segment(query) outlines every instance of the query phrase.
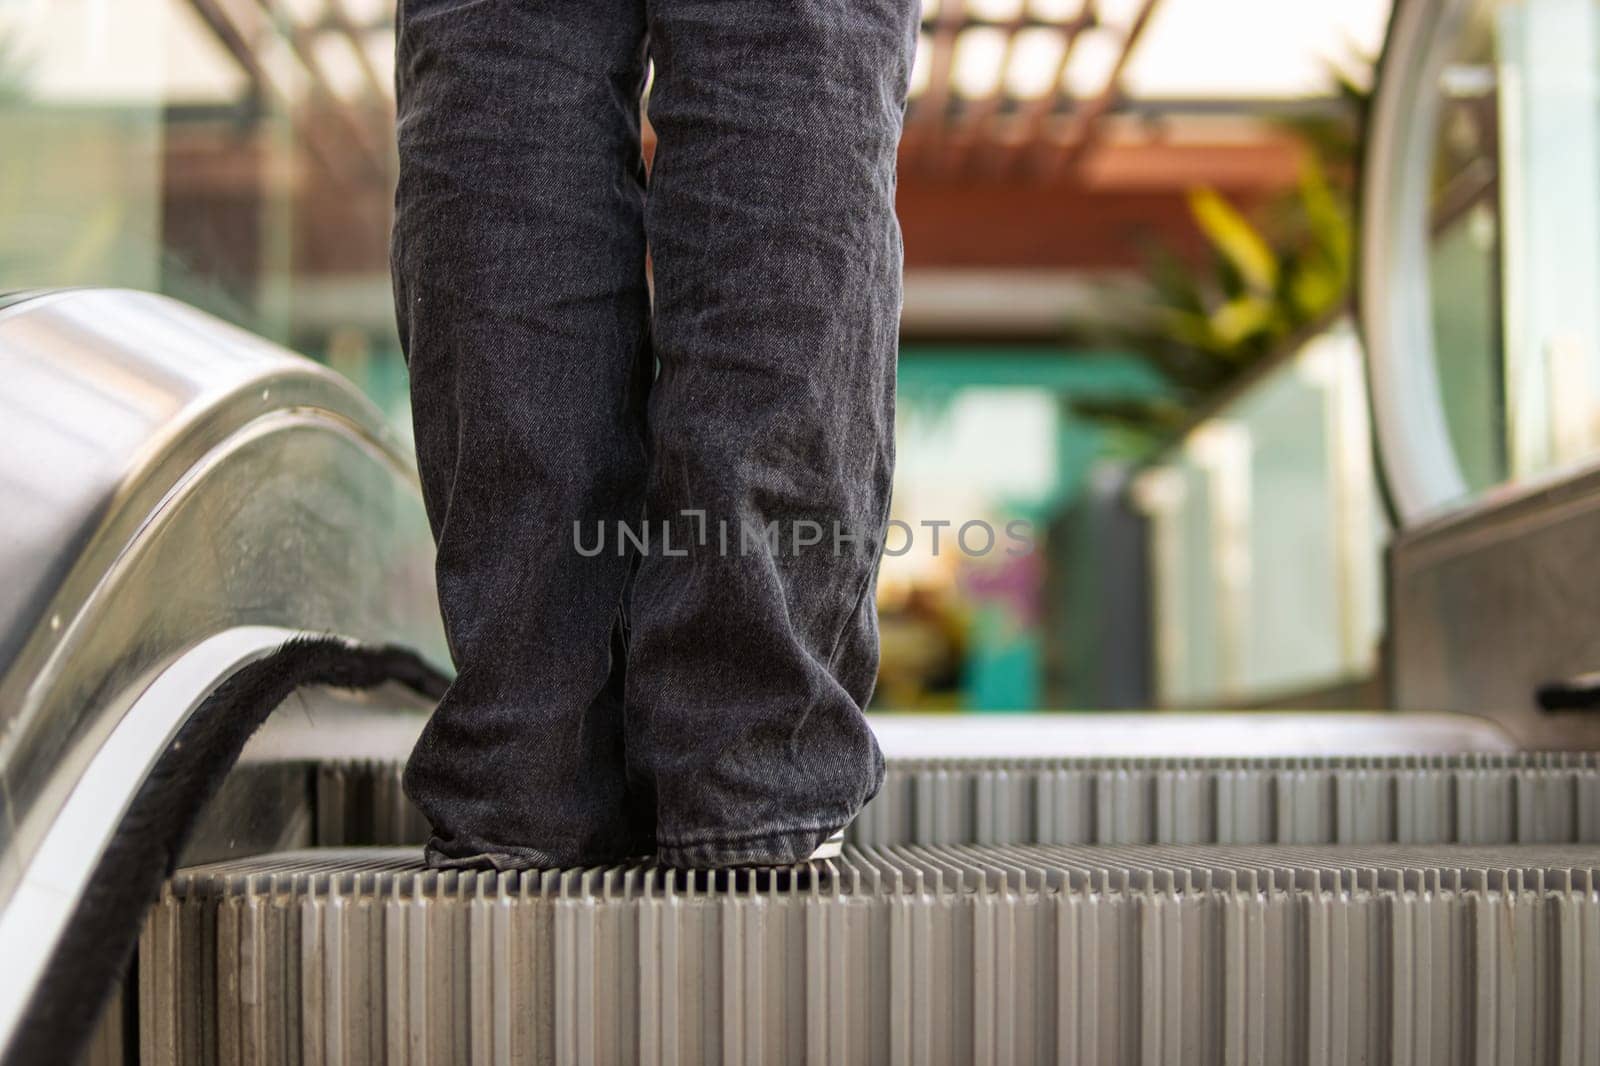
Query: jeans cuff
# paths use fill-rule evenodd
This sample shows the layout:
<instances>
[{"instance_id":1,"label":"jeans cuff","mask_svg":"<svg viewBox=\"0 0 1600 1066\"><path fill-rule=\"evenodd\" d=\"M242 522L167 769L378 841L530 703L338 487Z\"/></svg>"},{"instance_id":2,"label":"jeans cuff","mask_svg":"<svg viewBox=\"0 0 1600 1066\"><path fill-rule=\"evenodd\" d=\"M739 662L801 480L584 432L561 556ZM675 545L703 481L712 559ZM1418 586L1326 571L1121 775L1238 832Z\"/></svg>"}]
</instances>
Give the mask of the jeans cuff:
<instances>
[{"instance_id":1,"label":"jeans cuff","mask_svg":"<svg viewBox=\"0 0 1600 1066\"><path fill-rule=\"evenodd\" d=\"M425 846L424 855L427 866L432 869L491 870L504 871L523 870L560 869L573 865L561 861L552 853L533 848L513 846L491 846L479 851L470 851L453 848L447 850L436 836Z\"/></svg>"},{"instance_id":2,"label":"jeans cuff","mask_svg":"<svg viewBox=\"0 0 1600 1066\"><path fill-rule=\"evenodd\" d=\"M513 871L569 869L613 865L647 858L654 843L645 843L632 850L623 849L614 854L574 854L515 845L505 845L476 842L472 844L448 844L433 836L425 847L424 855L427 866L433 869L482 870Z\"/></svg>"},{"instance_id":3,"label":"jeans cuff","mask_svg":"<svg viewBox=\"0 0 1600 1066\"><path fill-rule=\"evenodd\" d=\"M699 869L748 866L781 867L805 862L821 843L852 820L849 816L812 826L793 828L755 836L741 835L674 845L659 844L656 855L658 864L681 869Z\"/></svg>"}]
</instances>

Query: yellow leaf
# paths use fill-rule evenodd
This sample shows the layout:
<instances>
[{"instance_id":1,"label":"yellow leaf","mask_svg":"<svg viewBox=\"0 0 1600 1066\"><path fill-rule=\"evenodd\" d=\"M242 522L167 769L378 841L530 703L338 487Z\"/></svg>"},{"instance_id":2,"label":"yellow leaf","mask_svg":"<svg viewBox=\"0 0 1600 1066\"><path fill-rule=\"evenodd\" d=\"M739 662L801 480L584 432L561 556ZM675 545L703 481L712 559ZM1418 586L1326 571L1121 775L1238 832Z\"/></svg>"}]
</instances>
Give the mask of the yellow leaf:
<instances>
[{"instance_id":1,"label":"yellow leaf","mask_svg":"<svg viewBox=\"0 0 1600 1066\"><path fill-rule=\"evenodd\" d=\"M1276 314L1276 307L1270 300L1246 296L1227 302L1211 314L1211 324L1214 335L1228 348L1235 348L1251 336L1270 331Z\"/></svg>"},{"instance_id":2,"label":"yellow leaf","mask_svg":"<svg viewBox=\"0 0 1600 1066\"><path fill-rule=\"evenodd\" d=\"M1189 206L1197 224L1216 248L1233 266L1252 289L1260 293L1269 293L1275 288L1278 276L1278 262L1272 250L1254 227L1220 195L1211 189L1202 187L1189 191Z\"/></svg>"}]
</instances>

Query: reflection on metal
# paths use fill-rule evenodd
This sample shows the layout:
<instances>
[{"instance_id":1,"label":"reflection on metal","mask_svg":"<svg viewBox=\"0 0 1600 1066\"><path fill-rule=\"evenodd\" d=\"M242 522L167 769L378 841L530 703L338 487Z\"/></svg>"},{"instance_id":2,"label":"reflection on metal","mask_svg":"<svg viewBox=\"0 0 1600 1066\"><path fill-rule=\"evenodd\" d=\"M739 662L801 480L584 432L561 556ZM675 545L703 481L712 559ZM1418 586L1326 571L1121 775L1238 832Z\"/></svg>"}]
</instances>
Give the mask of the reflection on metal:
<instances>
[{"instance_id":1,"label":"reflection on metal","mask_svg":"<svg viewBox=\"0 0 1600 1066\"><path fill-rule=\"evenodd\" d=\"M1431 313L1429 244L1431 179L1440 106L1439 80L1471 5L1471 0L1414 0L1396 5L1368 122L1363 173L1359 298L1380 459L1398 525L1407 526L1465 496L1468 489L1449 435L1439 387Z\"/></svg>"},{"instance_id":2,"label":"reflection on metal","mask_svg":"<svg viewBox=\"0 0 1600 1066\"><path fill-rule=\"evenodd\" d=\"M1600 565L1595 552L1600 540L1600 467L1582 475L1523 489L1510 496L1488 501L1397 538L1391 557L1392 629L1395 699L1399 707L1432 710L1467 710L1493 717L1524 747L1600 748L1600 710L1547 713L1537 706L1537 689L1600 670Z\"/></svg>"},{"instance_id":3,"label":"reflection on metal","mask_svg":"<svg viewBox=\"0 0 1600 1066\"><path fill-rule=\"evenodd\" d=\"M40 296L0 310L0 423L8 433L0 458L0 498L7 507L0 556L0 910L6 937L45 933L49 914L69 913L75 890L69 861L59 878L37 864L52 854L92 850L92 834L73 842L59 836L64 812L77 810L110 825L142 777L141 758L167 735L161 722L205 695L218 676L272 647L288 632L334 633L360 642L408 644L442 664L446 659L431 582L432 549L410 459L374 409L341 379L300 358L168 299L129 292L79 291ZM8 963L3 1000L11 1006L23 975ZM176 678L184 692L155 704L140 702Z\"/></svg>"}]
</instances>

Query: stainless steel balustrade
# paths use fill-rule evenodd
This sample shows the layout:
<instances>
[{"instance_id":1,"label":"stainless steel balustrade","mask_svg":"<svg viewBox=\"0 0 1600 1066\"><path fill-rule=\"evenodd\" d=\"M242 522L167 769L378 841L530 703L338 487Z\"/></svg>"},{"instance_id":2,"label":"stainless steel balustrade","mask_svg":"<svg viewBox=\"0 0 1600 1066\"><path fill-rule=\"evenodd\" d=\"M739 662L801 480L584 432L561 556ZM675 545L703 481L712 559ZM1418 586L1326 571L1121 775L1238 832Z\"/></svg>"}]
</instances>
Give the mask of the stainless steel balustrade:
<instances>
[{"instance_id":1,"label":"stainless steel balustrade","mask_svg":"<svg viewBox=\"0 0 1600 1066\"><path fill-rule=\"evenodd\" d=\"M431 549L410 457L376 412L347 382L303 359L167 298L132 292L85 290L13 296L0 309L0 500L4 508L0 581L0 960L0 1049L7 1045L102 852L119 829L122 813L191 710L234 672L300 634L332 634L351 642L401 643L445 661L430 581Z\"/></svg>"}]
</instances>

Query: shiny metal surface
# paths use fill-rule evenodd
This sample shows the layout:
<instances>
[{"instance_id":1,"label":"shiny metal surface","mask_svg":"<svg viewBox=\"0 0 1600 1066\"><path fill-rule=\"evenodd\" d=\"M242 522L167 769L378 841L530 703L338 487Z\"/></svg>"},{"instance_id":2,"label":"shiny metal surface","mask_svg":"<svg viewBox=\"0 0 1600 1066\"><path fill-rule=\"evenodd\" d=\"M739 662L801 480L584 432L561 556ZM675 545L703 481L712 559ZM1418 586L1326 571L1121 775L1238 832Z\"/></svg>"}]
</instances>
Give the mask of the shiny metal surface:
<instances>
[{"instance_id":1,"label":"shiny metal surface","mask_svg":"<svg viewBox=\"0 0 1600 1066\"><path fill-rule=\"evenodd\" d=\"M102 855L118 829L131 799L190 714L221 683L243 666L267 656L298 633L274 626L241 626L208 637L164 669L123 714L77 776L66 799L41 829L32 849L20 857L20 875L0 913L0 957L9 961L0 971L0 1047L7 1045Z\"/></svg>"},{"instance_id":2,"label":"shiny metal surface","mask_svg":"<svg viewBox=\"0 0 1600 1066\"><path fill-rule=\"evenodd\" d=\"M1395 704L1406 709L1467 710L1496 720L1522 747L1563 749L1600 749L1600 708L1546 713L1536 702L1539 687L1600 670L1600 566L1595 553L1600 540L1600 467L1578 475L1519 489L1398 537L1391 552L1391 621Z\"/></svg>"},{"instance_id":3,"label":"shiny metal surface","mask_svg":"<svg viewBox=\"0 0 1600 1066\"><path fill-rule=\"evenodd\" d=\"M1408 0L1395 5L1367 126L1362 177L1358 303L1368 361L1372 408L1382 467L1398 525L1411 525L1466 497L1467 486L1449 436L1437 375L1430 294L1429 197L1440 105L1439 78L1472 5L1470 0Z\"/></svg>"},{"instance_id":4,"label":"shiny metal surface","mask_svg":"<svg viewBox=\"0 0 1600 1066\"><path fill-rule=\"evenodd\" d=\"M448 662L432 589L432 548L409 454L375 411L350 385L314 364L171 300L141 293L86 290L32 297L0 310L0 422L7 434L0 456L0 837L0 911L8 911L58 817L96 759L152 682L216 634L239 630L332 633L360 642L406 644L442 665ZM107 793L99 801L114 809L127 797Z\"/></svg>"},{"instance_id":5,"label":"shiny metal surface","mask_svg":"<svg viewBox=\"0 0 1600 1066\"><path fill-rule=\"evenodd\" d=\"M1222 757L1397 755L1412 753L1450 754L1511 751L1514 746L1506 734L1492 723L1467 714L1397 714L1373 712L1280 713L1248 711L1075 714L869 715L884 753L890 760L944 758L1044 758L1101 756Z\"/></svg>"},{"instance_id":6,"label":"shiny metal surface","mask_svg":"<svg viewBox=\"0 0 1600 1066\"><path fill-rule=\"evenodd\" d=\"M887 759L1126 757L1274 757L1493 753L1515 751L1517 745L1500 725L1472 714L1363 712L1175 711L1170 712L921 714L877 713L866 716ZM373 759L400 762L408 756L425 721L422 714L399 714L351 706L318 712L314 717L279 715L268 721L246 749L240 761Z\"/></svg>"}]
</instances>

